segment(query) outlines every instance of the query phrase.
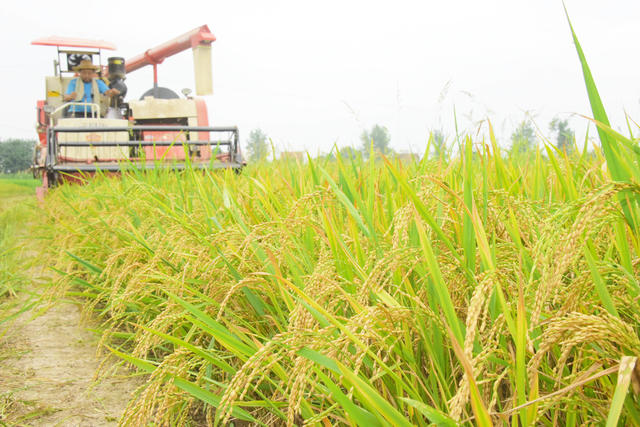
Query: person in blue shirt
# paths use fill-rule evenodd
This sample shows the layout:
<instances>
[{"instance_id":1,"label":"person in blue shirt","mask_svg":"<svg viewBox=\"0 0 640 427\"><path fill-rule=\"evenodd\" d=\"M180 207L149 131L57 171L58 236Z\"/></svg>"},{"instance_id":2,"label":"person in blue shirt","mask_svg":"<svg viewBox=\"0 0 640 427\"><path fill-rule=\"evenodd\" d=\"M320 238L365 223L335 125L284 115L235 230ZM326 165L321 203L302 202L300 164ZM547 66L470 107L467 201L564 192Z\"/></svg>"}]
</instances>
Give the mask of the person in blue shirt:
<instances>
[{"instance_id":1,"label":"person in blue shirt","mask_svg":"<svg viewBox=\"0 0 640 427\"><path fill-rule=\"evenodd\" d=\"M99 104L100 95L109 96L118 95L120 92L116 89L109 89L105 83L100 79L95 78L95 72L99 67L93 65L90 60L82 60L80 64L72 69L80 75L70 82L63 98L65 102L76 102L95 103ZM91 106L85 105L70 105L68 112L69 117L91 117Z\"/></svg>"}]
</instances>

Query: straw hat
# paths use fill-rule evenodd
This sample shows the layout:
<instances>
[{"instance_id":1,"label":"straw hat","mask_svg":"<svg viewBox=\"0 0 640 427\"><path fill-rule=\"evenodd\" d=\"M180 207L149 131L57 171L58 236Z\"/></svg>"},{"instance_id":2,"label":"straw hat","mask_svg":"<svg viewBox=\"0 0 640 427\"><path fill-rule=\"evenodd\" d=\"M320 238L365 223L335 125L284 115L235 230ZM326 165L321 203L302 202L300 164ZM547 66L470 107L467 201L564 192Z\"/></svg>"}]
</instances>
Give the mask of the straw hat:
<instances>
[{"instance_id":1,"label":"straw hat","mask_svg":"<svg viewBox=\"0 0 640 427\"><path fill-rule=\"evenodd\" d=\"M73 71L80 71L85 69L89 69L95 71L99 69L100 67L92 64L91 60L86 60L86 59L81 61L79 65L73 67Z\"/></svg>"}]
</instances>

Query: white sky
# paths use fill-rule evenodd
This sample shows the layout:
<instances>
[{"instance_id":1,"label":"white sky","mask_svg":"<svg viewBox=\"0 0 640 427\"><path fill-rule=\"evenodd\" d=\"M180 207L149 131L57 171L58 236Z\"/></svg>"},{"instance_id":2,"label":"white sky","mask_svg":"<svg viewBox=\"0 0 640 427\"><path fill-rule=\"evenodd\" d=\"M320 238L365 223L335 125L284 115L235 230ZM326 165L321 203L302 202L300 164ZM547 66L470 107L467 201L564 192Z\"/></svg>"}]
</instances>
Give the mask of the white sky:
<instances>
[{"instance_id":1,"label":"white sky","mask_svg":"<svg viewBox=\"0 0 640 427\"><path fill-rule=\"evenodd\" d=\"M560 0L340 1L184 1L180 2L140 1L3 1L0 7L0 47L2 54L0 92L0 138L35 138L35 102L44 97L44 76L52 73L55 48L29 45L33 39L51 35L103 39L115 43L118 48L112 55L129 58L200 25L207 24L218 39L213 45L214 95L207 97L211 125L239 125L243 143L251 130L260 127L283 150L329 151L332 146L360 145L359 134L377 123L389 127L393 149L422 152L430 129L441 128L450 139L455 133L453 110L455 105L460 130L474 130L481 119L490 118L504 146L515 126L529 111L543 132L548 134L548 123L555 115L569 119L578 136L583 136L588 122L571 114L591 115L579 63ZM640 80L638 46L640 39L640 1L567 0L566 4L614 127L625 129L624 111L640 122ZM194 87L192 52L183 52L159 65L159 83L178 92L184 87ZM129 99L136 98L152 86L152 67L147 67L128 75Z\"/></svg>"}]
</instances>

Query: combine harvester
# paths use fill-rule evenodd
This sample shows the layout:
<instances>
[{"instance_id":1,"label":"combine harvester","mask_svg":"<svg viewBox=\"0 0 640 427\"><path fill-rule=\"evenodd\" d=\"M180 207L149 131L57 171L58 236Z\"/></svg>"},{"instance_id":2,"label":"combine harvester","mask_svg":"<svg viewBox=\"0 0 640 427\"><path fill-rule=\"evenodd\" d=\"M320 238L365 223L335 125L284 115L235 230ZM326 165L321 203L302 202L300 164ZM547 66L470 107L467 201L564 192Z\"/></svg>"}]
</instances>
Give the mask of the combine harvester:
<instances>
[{"instance_id":1,"label":"combine harvester","mask_svg":"<svg viewBox=\"0 0 640 427\"><path fill-rule=\"evenodd\" d=\"M193 50L196 95L212 95L211 44L216 39L207 26L204 25L128 60L120 57L108 57L106 67L102 62L102 50L116 50L114 45L104 41L51 37L34 40L33 45L56 46L57 58L54 62L54 75L45 77L46 98L37 102L38 135L33 168L35 174L42 177L42 186L38 190L38 196L43 197L47 189L64 181L71 182L83 181L98 171L115 174L131 168L147 169L162 168L183 169L188 164L195 168L229 168L239 170L244 166L239 145L238 127L210 127L205 99L191 97L189 89L182 89L183 98L170 89L158 86L157 66L168 57L189 49ZM153 87L145 92L138 100L125 101L127 88L124 82L126 75L148 65L153 66ZM95 69L91 103L83 102L82 91L66 103L65 98L69 84L82 83L77 73L78 66ZM102 80L116 94L109 97L100 95L97 80Z\"/></svg>"}]
</instances>

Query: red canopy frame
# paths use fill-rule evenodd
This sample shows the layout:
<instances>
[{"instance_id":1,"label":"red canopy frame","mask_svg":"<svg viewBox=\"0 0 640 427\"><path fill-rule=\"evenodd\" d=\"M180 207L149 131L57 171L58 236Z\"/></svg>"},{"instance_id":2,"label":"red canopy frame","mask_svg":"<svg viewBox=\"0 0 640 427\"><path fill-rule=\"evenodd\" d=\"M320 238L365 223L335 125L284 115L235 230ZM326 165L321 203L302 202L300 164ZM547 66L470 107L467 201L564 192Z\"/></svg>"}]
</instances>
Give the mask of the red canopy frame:
<instances>
[{"instance_id":1,"label":"red canopy frame","mask_svg":"<svg viewBox=\"0 0 640 427\"><path fill-rule=\"evenodd\" d=\"M77 38L73 38L54 36L40 38L31 42L32 45L52 46L61 47L68 47L91 48L99 49L116 50L116 46L112 43L102 40L94 40Z\"/></svg>"}]
</instances>

